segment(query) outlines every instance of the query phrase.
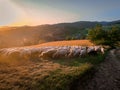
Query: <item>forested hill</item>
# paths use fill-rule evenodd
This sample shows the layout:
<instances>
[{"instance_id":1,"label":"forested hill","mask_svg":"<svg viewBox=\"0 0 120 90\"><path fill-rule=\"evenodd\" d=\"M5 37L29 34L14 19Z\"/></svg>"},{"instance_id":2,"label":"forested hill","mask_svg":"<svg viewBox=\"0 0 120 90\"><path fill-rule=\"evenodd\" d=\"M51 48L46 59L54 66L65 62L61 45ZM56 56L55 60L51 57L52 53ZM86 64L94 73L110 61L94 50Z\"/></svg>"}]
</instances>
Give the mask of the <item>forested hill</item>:
<instances>
[{"instance_id":1,"label":"forested hill","mask_svg":"<svg viewBox=\"0 0 120 90\"><path fill-rule=\"evenodd\" d=\"M93 27L97 24L101 24L105 26L110 25L116 24L120 24L120 20L116 21L110 22L99 22L95 21L95 22L86 21L82 21L70 23L62 23L50 25L45 25L33 26L29 26L13 27L4 27L0 28L0 48L6 47L23 46L28 45L32 45L45 42L52 41L62 40L77 39L84 39L88 31L88 28L92 28Z\"/></svg>"}]
</instances>

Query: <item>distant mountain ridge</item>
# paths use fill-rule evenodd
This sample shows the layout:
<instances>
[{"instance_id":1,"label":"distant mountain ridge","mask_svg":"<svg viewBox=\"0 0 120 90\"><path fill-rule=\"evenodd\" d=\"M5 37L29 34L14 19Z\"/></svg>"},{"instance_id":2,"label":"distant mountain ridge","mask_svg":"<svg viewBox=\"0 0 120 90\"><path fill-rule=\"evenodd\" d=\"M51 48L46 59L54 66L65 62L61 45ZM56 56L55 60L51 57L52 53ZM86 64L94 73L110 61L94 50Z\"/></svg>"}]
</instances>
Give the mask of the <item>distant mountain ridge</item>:
<instances>
[{"instance_id":1,"label":"distant mountain ridge","mask_svg":"<svg viewBox=\"0 0 120 90\"><path fill-rule=\"evenodd\" d=\"M120 24L120 20L116 20L118 21L105 22L107 21L100 22L94 21L81 21L70 23L65 23L51 24L50 26L50 24L34 26L28 26L12 27L6 27L0 28L0 46L1 48L4 47L18 46L31 45L45 42L61 40L78 39L83 39L85 36L87 32L88 28L92 28L93 27L97 24L102 24L103 26L107 26L116 24Z\"/></svg>"}]
</instances>

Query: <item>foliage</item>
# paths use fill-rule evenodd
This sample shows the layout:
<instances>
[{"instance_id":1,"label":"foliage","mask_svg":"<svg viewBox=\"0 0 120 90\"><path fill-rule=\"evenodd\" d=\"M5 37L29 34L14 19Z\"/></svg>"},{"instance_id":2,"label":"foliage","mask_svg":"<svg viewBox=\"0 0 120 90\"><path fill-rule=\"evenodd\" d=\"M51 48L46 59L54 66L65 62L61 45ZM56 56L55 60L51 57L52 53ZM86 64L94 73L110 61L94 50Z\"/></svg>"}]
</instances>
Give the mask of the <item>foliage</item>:
<instances>
[{"instance_id":1,"label":"foliage","mask_svg":"<svg viewBox=\"0 0 120 90\"><path fill-rule=\"evenodd\" d=\"M112 26L111 26L110 30L106 30L101 26L103 25L97 24L99 25L95 25L97 26L92 29L88 31L88 39L89 39L94 43L100 45L100 44L103 45L108 45L112 47L116 46L116 44L117 46L120 41L120 36L119 38L120 34L120 27L116 25Z\"/></svg>"}]
</instances>

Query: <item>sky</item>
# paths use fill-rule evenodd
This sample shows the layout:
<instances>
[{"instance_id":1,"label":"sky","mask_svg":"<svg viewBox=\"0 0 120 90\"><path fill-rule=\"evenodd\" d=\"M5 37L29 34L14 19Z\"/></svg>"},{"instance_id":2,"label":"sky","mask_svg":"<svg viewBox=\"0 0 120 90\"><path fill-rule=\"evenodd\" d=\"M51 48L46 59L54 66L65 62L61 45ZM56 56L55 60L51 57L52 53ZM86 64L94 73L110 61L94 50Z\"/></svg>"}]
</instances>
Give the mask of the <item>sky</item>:
<instances>
[{"instance_id":1,"label":"sky","mask_svg":"<svg viewBox=\"0 0 120 90\"><path fill-rule=\"evenodd\" d=\"M67 22L84 21L109 21L120 20L120 0L0 0L0 26L17 26L28 25L32 26L44 24L50 24Z\"/></svg>"}]
</instances>

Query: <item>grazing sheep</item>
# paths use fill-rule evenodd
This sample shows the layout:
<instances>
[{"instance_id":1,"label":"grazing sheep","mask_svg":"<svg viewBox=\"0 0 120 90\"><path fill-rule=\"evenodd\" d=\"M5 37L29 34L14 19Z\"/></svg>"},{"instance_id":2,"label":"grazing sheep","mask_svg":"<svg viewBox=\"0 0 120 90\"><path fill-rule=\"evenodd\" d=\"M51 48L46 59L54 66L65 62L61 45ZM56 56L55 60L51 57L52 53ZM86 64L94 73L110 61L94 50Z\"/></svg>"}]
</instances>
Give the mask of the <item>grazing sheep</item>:
<instances>
[{"instance_id":1,"label":"grazing sheep","mask_svg":"<svg viewBox=\"0 0 120 90\"><path fill-rule=\"evenodd\" d=\"M44 58L48 57L46 58L51 57L53 56L53 54L58 50L55 49L50 49L46 51L41 53L40 57Z\"/></svg>"},{"instance_id":2,"label":"grazing sheep","mask_svg":"<svg viewBox=\"0 0 120 90\"><path fill-rule=\"evenodd\" d=\"M101 47L101 53L104 54L104 49L105 48Z\"/></svg>"},{"instance_id":3,"label":"grazing sheep","mask_svg":"<svg viewBox=\"0 0 120 90\"><path fill-rule=\"evenodd\" d=\"M74 55L75 47L73 46L71 46L69 50L68 58L69 57L73 57Z\"/></svg>"},{"instance_id":4,"label":"grazing sheep","mask_svg":"<svg viewBox=\"0 0 120 90\"><path fill-rule=\"evenodd\" d=\"M87 48L87 53L89 53L96 50L95 49L93 46Z\"/></svg>"},{"instance_id":5,"label":"grazing sheep","mask_svg":"<svg viewBox=\"0 0 120 90\"><path fill-rule=\"evenodd\" d=\"M11 52L8 56L9 58L16 59L20 59L20 52L16 50L17 51Z\"/></svg>"},{"instance_id":6,"label":"grazing sheep","mask_svg":"<svg viewBox=\"0 0 120 90\"><path fill-rule=\"evenodd\" d=\"M68 57L72 57L79 56L81 48L82 47L76 46L71 46L69 50L69 52Z\"/></svg>"},{"instance_id":7,"label":"grazing sheep","mask_svg":"<svg viewBox=\"0 0 120 90\"><path fill-rule=\"evenodd\" d=\"M95 46L95 51L97 51L97 53L100 53L104 54L104 48L101 46Z\"/></svg>"},{"instance_id":8,"label":"grazing sheep","mask_svg":"<svg viewBox=\"0 0 120 90\"><path fill-rule=\"evenodd\" d=\"M29 47L25 48L27 47L15 48L8 48L0 49L0 57L10 58L13 59L11 58L16 58L31 59L35 59L33 58L38 59L39 57L44 58L56 58L75 57L81 56L82 57L88 55L86 54L91 55L95 55L99 53L105 54L104 53L104 48L101 46L92 46L88 47L82 46L83 47L79 46L50 46L46 47Z\"/></svg>"},{"instance_id":9,"label":"grazing sheep","mask_svg":"<svg viewBox=\"0 0 120 90\"><path fill-rule=\"evenodd\" d=\"M22 57L22 58L27 60L30 59L31 54L31 50L30 52L29 48L25 48L21 50L20 53L20 57Z\"/></svg>"},{"instance_id":10,"label":"grazing sheep","mask_svg":"<svg viewBox=\"0 0 120 90\"><path fill-rule=\"evenodd\" d=\"M7 57L8 56L15 51L17 51L13 48L7 48L9 49L4 49L2 53L4 57L5 55Z\"/></svg>"},{"instance_id":11,"label":"grazing sheep","mask_svg":"<svg viewBox=\"0 0 120 90\"><path fill-rule=\"evenodd\" d=\"M94 45L95 51L100 52L101 51L101 47L99 46L95 46Z\"/></svg>"},{"instance_id":12,"label":"grazing sheep","mask_svg":"<svg viewBox=\"0 0 120 90\"><path fill-rule=\"evenodd\" d=\"M83 47L80 52L80 57L83 57L87 55L87 47Z\"/></svg>"},{"instance_id":13,"label":"grazing sheep","mask_svg":"<svg viewBox=\"0 0 120 90\"><path fill-rule=\"evenodd\" d=\"M0 49L0 56L3 56L5 53L6 52L5 49Z\"/></svg>"},{"instance_id":14,"label":"grazing sheep","mask_svg":"<svg viewBox=\"0 0 120 90\"><path fill-rule=\"evenodd\" d=\"M19 49L15 48L5 48L0 50L1 51L1 55L0 53L2 59L9 59L7 58L13 59L17 59L20 55Z\"/></svg>"},{"instance_id":15,"label":"grazing sheep","mask_svg":"<svg viewBox=\"0 0 120 90\"><path fill-rule=\"evenodd\" d=\"M66 57L67 56L69 52L68 49L57 49L56 53L53 54L53 58L56 58L61 57L59 58L63 57Z\"/></svg>"},{"instance_id":16,"label":"grazing sheep","mask_svg":"<svg viewBox=\"0 0 120 90\"><path fill-rule=\"evenodd\" d=\"M31 52L30 58L32 59L36 59L40 57L39 56L42 52L42 48L33 48L32 47Z\"/></svg>"},{"instance_id":17,"label":"grazing sheep","mask_svg":"<svg viewBox=\"0 0 120 90\"><path fill-rule=\"evenodd\" d=\"M66 56L67 58L70 51L70 48L72 47L69 46L62 46L64 47L60 49L65 50L66 50L65 58Z\"/></svg>"},{"instance_id":18,"label":"grazing sheep","mask_svg":"<svg viewBox=\"0 0 120 90\"><path fill-rule=\"evenodd\" d=\"M90 55L97 55L97 50L96 52L95 47L91 46L92 47L88 47L87 50L87 54Z\"/></svg>"},{"instance_id":19,"label":"grazing sheep","mask_svg":"<svg viewBox=\"0 0 120 90\"><path fill-rule=\"evenodd\" d=\"M75 50L73 55L74 57L79 56L81 52L81 48L79 48Z\"/></svg>"},{"instance_id":20,"label":"grazing sheep","mask_svg":"<svg viewBox=\"0 0 120 90\"><path fill-rule=\"evenodd\" d=\"M71 57L73 54L73 48L71 46L69 52L68 57Z\"/></svg>"}]
</instances>

